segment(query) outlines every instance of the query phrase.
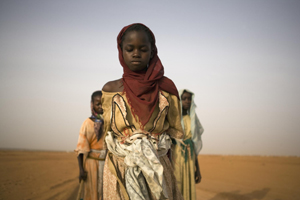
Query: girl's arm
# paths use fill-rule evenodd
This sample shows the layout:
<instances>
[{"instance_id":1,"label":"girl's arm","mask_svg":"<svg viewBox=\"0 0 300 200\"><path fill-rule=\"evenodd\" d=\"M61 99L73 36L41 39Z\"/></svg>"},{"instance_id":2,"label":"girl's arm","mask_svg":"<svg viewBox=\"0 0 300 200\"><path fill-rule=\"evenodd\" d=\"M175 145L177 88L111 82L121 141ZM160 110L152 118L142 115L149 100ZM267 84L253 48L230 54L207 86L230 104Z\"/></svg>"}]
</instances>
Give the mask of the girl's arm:
<instances>
[{"instance_id":1,"label":"girl's arm","mask_svg":"<svg viewBox=\"0 0 300 200\"><path fill-rule=\"evenodd\" d=\"M203 178L201 176L200 169L198 161L197 155L195 155L195 182L196 184L201 182L201 178Z\"/></svg>"},{"instance_id":2,"label":"girl's arm","mask_svg":"<svg viewBox=\"0 0 300 200\"><path fill-rule=\"evenodd\" d=\"M83 164L83 155L84 154L80 153L77 158L78 159L79 171L79 181L80 183L82 179L83 180L85 181L87 177L87 173L88 172L84 171Z\"/></svg>"},{"instance_id":3,"label":"girl's arm","mask_svg":"<svg viewBox=\"0 0 300 200\"><path fill-rule=\"evenodd\" d=\"M76 153L77 151L78 156L77 156L79 168L79 182L82 180L86 180L87 174L84 170L83 164L84 162L84 155L88 153L90 150L89 143L87 137L87 123L91 120L89 119L88 119L83 122L83 123L80 130L78 140L77 147L75 151Z\"/></svg>"}]
</instances>

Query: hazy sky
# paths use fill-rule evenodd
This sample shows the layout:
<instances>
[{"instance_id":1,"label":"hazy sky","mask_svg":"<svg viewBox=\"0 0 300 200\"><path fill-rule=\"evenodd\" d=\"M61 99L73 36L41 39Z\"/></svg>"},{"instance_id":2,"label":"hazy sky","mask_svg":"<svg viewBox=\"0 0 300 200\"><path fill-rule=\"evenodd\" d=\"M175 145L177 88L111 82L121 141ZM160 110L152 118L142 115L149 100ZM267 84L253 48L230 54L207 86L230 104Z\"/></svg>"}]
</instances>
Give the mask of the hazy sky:
<instances>
[{"instance_id":1,"label":"hazy sky","mask_svg":"<svg viewBox=\"0 0 300 200\"><path fill-rule=\"evenodd\" d=\"M0 8L0 148L18 148L52 150L71 150L75 149L81 124L90 114L90 96L94 90L99 90L108 81L122 77L122 68L119 63L117 51L116 36L125 25L137 22L145 23L153 31L156 37L159 56L165 68L165 75L173 80L179 89L187 88L196 93L197 112L204 129L202 154L290 155L300 156L300 12L300 1L272 0L173 1L169 0L150 1L132 0L94 1L66 0L48 1L27 1L1 0Z\"/></svg>"}]
</instances>

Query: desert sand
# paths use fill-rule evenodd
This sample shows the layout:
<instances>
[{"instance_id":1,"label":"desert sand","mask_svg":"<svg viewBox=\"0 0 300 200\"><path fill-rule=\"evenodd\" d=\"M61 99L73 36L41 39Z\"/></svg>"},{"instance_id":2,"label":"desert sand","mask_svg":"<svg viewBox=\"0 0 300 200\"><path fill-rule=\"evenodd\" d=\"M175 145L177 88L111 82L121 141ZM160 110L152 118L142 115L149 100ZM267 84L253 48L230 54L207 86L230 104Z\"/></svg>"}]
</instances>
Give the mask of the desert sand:
<instances>
[{"instance_id":1,"label":"desert sand","mask_svg":"<svg viewBox=\"0 0 300 200\"><path fill-rule=\"evenodd\" d=\"M277 157L255 156L231 156L201 155L197 159L199 159L202 176L201 184L197 184L197 200L295 200L300 199L300 157ZM0 200L71 200L75 199L77 194L79 185L78 180L78 169L76 155L72 152L54 152L32 151L14 151L2 150L0 153L1 158L0 167Z\"/></svg>"}]
</instances>

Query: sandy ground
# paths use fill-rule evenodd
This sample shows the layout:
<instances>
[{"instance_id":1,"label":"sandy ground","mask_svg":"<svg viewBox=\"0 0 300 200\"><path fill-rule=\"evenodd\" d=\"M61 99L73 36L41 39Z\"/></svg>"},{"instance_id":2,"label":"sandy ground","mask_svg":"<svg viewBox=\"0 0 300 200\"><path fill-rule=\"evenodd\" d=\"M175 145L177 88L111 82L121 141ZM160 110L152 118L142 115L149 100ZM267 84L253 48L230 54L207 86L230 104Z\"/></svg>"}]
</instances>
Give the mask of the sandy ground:
<instances>
[{"instance_id":1,"label":"sandy ground","mask_svg":"<svg viewBox=\"0 0 300 200\"><path fill-rule=\"evenodd\" d=\"M222 156L200 155L199 158L202 176L202 182L197 185L197 194L198 200L295 200L300 199L300 157L271 157L249 156ZM0 200L8 200L12 199L25 200L60 200L72 200L76 198L79 184L77 179L78 171L76 155L74 153L58 152L17 151L6 151L2 150L0 153L1 160L0 165Z\"/></svg>"}]
</instances>

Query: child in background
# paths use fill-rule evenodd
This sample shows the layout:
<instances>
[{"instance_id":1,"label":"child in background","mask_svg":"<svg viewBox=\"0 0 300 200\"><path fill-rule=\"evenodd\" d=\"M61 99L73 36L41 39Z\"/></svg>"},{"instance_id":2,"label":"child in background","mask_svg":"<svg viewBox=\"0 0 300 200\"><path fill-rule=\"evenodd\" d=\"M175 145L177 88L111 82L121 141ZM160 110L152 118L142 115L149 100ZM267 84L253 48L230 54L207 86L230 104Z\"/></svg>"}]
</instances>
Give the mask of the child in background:
<instances>
[{"instance_id":1,"label":"child in background","mask_svg":"<svg viewBox=\"0 0 300 200\"><path fill-rule=\"evenodd\" d=\"M195 111L196 107L194 100L194 93L186 89L178 91L181 99L182 113L181 123L184 130L184 134L183 143L177 140L173 140L172 153L172 158L175 176L176 176L178 187L180 189L185 200L196 200L196 192L195 183L200 183L201 179L200 169L198 163L197 157L202 147L202 143L201 136L204 130L199 120Z\"/></svg>"},{"instance_id":2,"label":"child in background","mask_svg":"<svg viewBox=\"0 0 300 200\"><path fill-rule=\"evenodd\" d=\"M79 135L77 147L75 151L78 153L78 162L80 171L79 176L79 182L84 181L84 190L82 195L84 200L98 200L102 199L103 168L105 159L106 153L104 146L103 128L102 127L103 121L102 117L103 111L101 103L102 91L97 91L92 94L91 99L91 109L92 115L84 121L81 127Z\"/></svg>"}]
</instances>

